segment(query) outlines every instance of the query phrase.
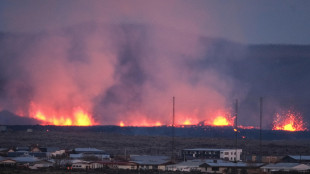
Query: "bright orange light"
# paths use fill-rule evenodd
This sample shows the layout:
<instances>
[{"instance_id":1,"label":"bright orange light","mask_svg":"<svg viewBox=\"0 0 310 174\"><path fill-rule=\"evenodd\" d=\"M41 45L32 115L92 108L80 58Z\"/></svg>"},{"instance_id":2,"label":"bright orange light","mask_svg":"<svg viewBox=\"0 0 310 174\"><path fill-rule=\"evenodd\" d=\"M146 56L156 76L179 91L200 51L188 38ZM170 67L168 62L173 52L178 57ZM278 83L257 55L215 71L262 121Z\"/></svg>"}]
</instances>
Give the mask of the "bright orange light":
<instances>
[{"instance_id":1,"label":"bright orange light","mask_svg":"<svg viewBox=\"0 0 310 174\"><path fill-rule=\"evenodd\" d=\"M120 127L124 127L125 125L122 120L119 125Z\"/></svg>"},{"instance_id":2,"label":"bright orange light","mask_svg":"<svg viewBox=\"0 0 310 174\"><path fill-rule=\"evenodd\" d=\"M237 132L237 129L234 129L234 132Z\"/></svg>"},{"instance_id":3,"label":"bright orange light","mask_svg":"<svg viewBox=\"0 0 310 174\"><path fill-rule=\"evenodd\" d=\"M37 120L38 119L44 121L46 120L46 117L39 111L38 111L35 116Z\"/></svg>"},{"instance_id":4,"label":"bright orange light","mask_svg":"<svg viewBox=\"0 0 310 174\"><path fill-rule=\"evenodd\" d=\"M287 112L282 112L281 114L277 113L276 112L275 117L273 123L273 130L277 130L292 131L303 131L307 130L306 125L306 123L304 122L301 114L290 110Z\"/></svg>"},{"instance_id":5,"label":"bright orange light","mask_svg":"<svg viewBox=\"0 0 310 174\"><path fill-rule=\"evenodd\" d=\"M288 123L290 124L285 125L283 129L289 131L296 131L296 127L295 129L291 123Z\"/></svg>"},{"instance_id":6,"label":"bright orange light","mask_svg":"<svg viewBox=\"0 0 310 174\"><path fill-rule=\"evenodd\" d=\"M60 111L56 111L50 108L46 108L42 109L33 103L32 102L29 115L33 118L42 121L41 124L46 125L50 124L57 125L64 125L68 126L72 125L83 126L87 126L94 125L95 123L92 119L92 117L81 108L80 107L74 108L72 112L65 110L61 112Z\"/></svg>"},{"instance_id":7,"label":"bright orange light","mask_svg":"<svg viewBox=\"0 0 310 174\"><path fill-rule=\"evenodd\" d=\"M192 124L190 120L188 119L184 121L183 124L184 125L191 125Z\"/></svg>"},{"instance_id":8,"label":"bright orange light","mask_svg":"<svg viewBox=\"0 0 310 174\"><path fill-rule=\"evenodd\" d=\"M82 109L78 108L74 113L75 121L76 119L75 125L82 126L88 126L92 125L92 121L90 117L89 117L87 113L85 113Z\"/></svg>"},{"instance_id":9,"label":"bright orange light","mask_svg":"<svg viewBox=\"0 0 310 174\"><path fill-rule=\"evenodd\" d=\"M215 118L213 122L213 125L218 126L225 126L229 125L229 124L228 120L224 117L223 116L219 116Z\"/></svg>"},{"instance_id":10,"label":"bright orange light","mask_svg":"<svg viewBox=\"0 0 310 174\"><path fill-rule=\"evenodd\" d=\"M243 129L256 129L254 128L258 129L258 127L250 126L248 126L238 125L238 128Z\"/></svg>"},{"instance_id":11,"label":"bright orange light","mask_svg":"<svg viewBox=\"0 0 310 174\"><path fill-rule=\"evenodd\" d=\"M161 126L162 125L158 120L155 124L155 126Z\"/></svg>"}]
</instances>

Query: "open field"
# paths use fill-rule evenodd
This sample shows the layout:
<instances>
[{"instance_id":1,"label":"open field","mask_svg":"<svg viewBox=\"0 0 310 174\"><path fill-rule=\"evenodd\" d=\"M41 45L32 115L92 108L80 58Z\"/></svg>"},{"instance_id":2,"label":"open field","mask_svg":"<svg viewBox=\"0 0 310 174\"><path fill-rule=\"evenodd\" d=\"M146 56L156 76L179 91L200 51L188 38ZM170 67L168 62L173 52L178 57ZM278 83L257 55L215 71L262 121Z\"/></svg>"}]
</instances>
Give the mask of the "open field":
<instances>
[{"instance_id":1,"label":"open field","mask_svg":"<svg viewBox=\"0 0 310 174\"><path fill-rule=\"evenodd\" d=\"M172 138L168 136L153 136L131 135L123 135L114 133L83 131L35 131L31 133L27 133L26 131L9 131L0 133L0 147L27 146L34 144L39 144L40 146L53 147L58 147L66 149L71 149L77 147L94 147L102 149L113 155L135 154L158 155L170 155L172 147ZM264 140L262 148L263 154L268 155L280 155L295 154L310 155L310 140L299 140L292 139L288 140ZM175 150L176 154L180 154L181 149L188 148L235 148L235 139L200 137L191 138L185 137L175 137ZM259 140L244 139L238 139L238 148L242 148L245 153L243 154L254 154L259 152Z\"/></svg>"}]
</instances>

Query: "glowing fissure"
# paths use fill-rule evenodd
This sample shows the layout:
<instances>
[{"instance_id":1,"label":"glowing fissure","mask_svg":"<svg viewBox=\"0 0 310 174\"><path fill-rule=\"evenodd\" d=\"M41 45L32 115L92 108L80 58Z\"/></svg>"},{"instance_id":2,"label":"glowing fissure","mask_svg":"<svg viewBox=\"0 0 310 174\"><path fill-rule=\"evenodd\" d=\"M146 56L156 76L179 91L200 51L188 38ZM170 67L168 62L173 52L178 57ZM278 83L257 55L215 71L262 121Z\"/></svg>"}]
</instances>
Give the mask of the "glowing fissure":
<instances>
[{"instance_id":1,"label":"glowing fissure","mask_svg":"<svg viewBox=\"0 0 310 174\"><path fill-rule=\"evenodd\" d=\"M52 124L52 125L79 126L89 126L94 125L96 124L90 115L83 110L83 109L79 107L73 108L71 112L65 111L67 112L60 113L62 112L56 112L52 110L44 111L42 109L38 109L37 105L33 104L32 105L32 112L30 112L30 117L34 118L40 121L42 125L47 125Z\"/></svg>"},{"instance_id":2,"label":"glowing fissure","mask_svg":"<svg viewBox=\"0 0 310 174\"><path fill-rule=\"evenodd\" d=\"M162 123L158 121L149 121L143 120L140 122L135 122L129 123L125 121L120 121L119 124L120 127L130 126L143 127L155 127L162 126Z\"/></svg>"},{"instance_id":3,"label":"glowing fissure","mask_svg":"<svg viewBox=\"0 0 310 174\"><path fill-rule=\"evenodd\" d=\"M213 122L213 125L216 126L228 126L229 124L228 120L224 117L223 116L219 116L215 118Z\"/></svg>"},{"instance_id":4,"label":"glowing fissure","mask_svg":"<svg viewBox=\"0 0 310 174\"><path fill-rule=\"evenodd\" d=\"M280 113L276 113L274 118L273 125L273 130L277 130L292 131L303 131L307 130L306 126L306 122L303 121L303 118L301 114L300 113L289 110L290 111Z\"/></svg>"}]
</instances>

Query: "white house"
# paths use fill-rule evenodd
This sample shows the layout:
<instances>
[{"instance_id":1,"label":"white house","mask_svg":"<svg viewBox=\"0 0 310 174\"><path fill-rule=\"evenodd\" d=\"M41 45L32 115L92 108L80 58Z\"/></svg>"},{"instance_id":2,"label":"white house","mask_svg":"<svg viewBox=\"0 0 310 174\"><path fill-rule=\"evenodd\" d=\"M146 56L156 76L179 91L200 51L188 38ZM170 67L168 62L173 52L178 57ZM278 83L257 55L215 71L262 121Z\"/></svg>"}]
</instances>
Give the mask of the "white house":
<instances>
[{"instance_id":1,"label":"white house","mask_svg":"<svg viewBox=\"0 0 310 174\"><path fill-rule=\"evenodd\" d=\"M206 160L196 159L194 160L189 160L185 161L175 164L167 165L166 168L167 171L184 171L188 172L193 171L201 171L200 165L206 162Z\"/></svg>"}]
</instances>

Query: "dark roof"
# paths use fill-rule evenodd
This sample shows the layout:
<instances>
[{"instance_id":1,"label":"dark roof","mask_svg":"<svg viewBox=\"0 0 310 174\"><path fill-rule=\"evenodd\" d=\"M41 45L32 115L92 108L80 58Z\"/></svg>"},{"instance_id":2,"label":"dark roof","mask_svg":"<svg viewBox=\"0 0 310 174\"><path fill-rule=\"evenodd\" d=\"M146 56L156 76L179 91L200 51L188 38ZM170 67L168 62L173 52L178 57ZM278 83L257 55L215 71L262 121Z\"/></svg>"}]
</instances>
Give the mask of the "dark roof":
<instances>
[{"instance_id":1,"label":"dark roof","mask_svg":"<svg viewBox=\"0 0 310 174\"><path fill-rule=\"evenodd\" d=\"M249 163L239 162L235 163L235 162L224 161L221 161L217 162L208 162L201 165L201 166L218 167L229 167L246 168L255 168L260 167L264 165L263 163Z\"/></svg>"},{"instance_id":2,"label":"dark roof","mask_svg":"<svg viewBox=\"0 0 310 174\"><path fill-rule=\"evenodd\" d=\"M288 155L288 157L290 157L296 160L309 161L310 161L310 156L294 155Z\"/></svg>"},{"instance_id":3,"label":"dark roof","mask_svg":"<svg viewBox=\"0 0 310 174\"><path fill-rule=\"evenodd\" d=\"M18 157L12 158L10 159L17 161L15 162L24 163L31 163L39 161L39 159L35 157L29 156L26 156L22 157Z\"/></svg>"}]
</instances>

